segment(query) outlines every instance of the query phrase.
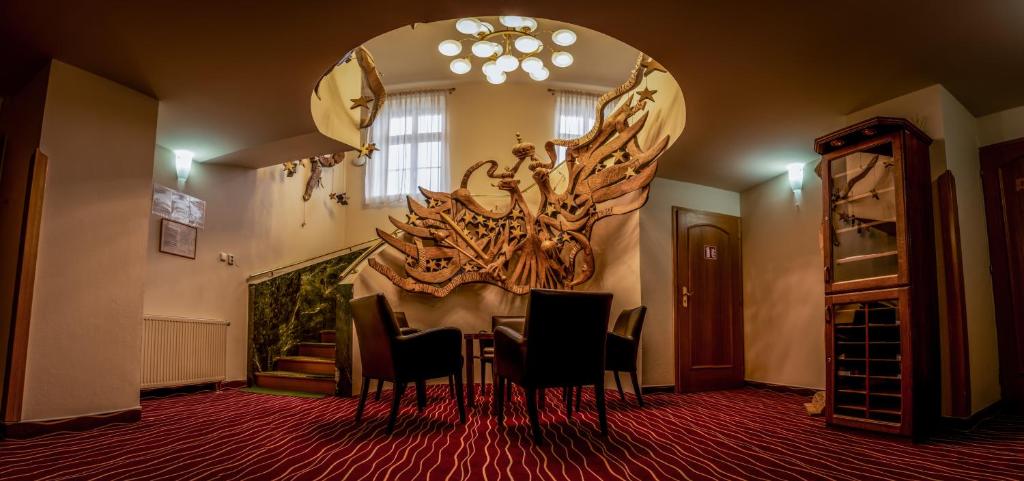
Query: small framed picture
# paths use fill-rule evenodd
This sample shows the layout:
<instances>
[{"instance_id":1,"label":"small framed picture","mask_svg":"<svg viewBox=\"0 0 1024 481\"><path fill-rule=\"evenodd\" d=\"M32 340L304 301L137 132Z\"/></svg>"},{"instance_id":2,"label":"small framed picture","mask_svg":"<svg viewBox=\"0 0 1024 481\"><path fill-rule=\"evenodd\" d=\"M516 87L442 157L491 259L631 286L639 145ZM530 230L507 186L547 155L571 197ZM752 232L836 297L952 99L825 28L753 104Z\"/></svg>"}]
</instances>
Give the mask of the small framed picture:
<instances>
[{"instance_id":1,"label":"small framed picture","mask_svg":"<svg viewBox=\"0 0 1024 481\"><path fill-rule=\"evenodd\" d=\"M172 221L162 217L161 222L159 252L166 253L192 259L196 259L197 239L197 228L192 226L187 225Z\"/></svg>"}]
</instances>

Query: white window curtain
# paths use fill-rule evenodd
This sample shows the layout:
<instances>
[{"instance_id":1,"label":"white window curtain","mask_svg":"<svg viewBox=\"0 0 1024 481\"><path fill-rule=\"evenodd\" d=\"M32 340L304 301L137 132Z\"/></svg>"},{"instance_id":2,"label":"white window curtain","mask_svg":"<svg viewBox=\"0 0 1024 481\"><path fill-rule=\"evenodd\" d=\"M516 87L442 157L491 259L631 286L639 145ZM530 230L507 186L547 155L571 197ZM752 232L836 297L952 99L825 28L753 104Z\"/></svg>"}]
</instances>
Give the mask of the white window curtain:
<instances>
[{"instance_id":1,"label":"white window curtain","mask_svg":"<svg viewBox=\"0 0 1024 481\"><path fill-rule=\"evenodd\" d=\"M581 136L589 131L595 123L595 113L599 95L575 91L555 91L555 114L554 123L555 129L554 136L558 139L572 139ZM559 162L565 159L565 147L556 147L557 158ZM614 102L605 109L606 116L614 109Z\"/></svg>"},{"instance_id":2,"label":"white window curtain","mask_svg":"<svg viewBox=\"0 0 1024 481\"><path fill-rule=\"evenodd\" d=\"M449 148L446 103L447 90L392 94L388 96L386 103L370 130L369 137L378 149L366 165L365 177L364 204L369 207L402 204L408 194L422 199L417 186L436 191L447 191L449 187Z\"/></svg>"}]
</instances>

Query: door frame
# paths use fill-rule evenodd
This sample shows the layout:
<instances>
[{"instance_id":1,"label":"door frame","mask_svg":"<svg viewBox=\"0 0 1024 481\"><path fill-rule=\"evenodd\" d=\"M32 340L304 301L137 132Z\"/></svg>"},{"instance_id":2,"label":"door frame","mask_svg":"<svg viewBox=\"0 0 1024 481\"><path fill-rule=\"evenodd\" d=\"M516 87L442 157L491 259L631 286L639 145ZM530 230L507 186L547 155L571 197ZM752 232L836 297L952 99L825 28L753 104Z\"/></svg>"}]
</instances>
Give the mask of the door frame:
<instances>
[{"instance_id":1,"label":"door frame","mask_svg":"<svg viewBox=\"0 0 1024 481\"><path fill-rule=\"evenodd\" d=\"M676 206L672 206L671 220L672 230L672 284L673 292L672 297L674 365L674 392L679 393L685 392L683 388L683 373L681 368L683 335L680 325L681 321L680 311L681 305L680 295L681 289L678 271L678 247L679 213L684 212L710 216L736 219L737 223L735 262L733 268L736 272L737 283L733 308L735 316L740 320L741 328L738 334L742 341L743 331L743 288L742 265L742 217L715 212ZM745 343L741 341L738 350L733 351L738 357L738 365L745 371Z\"/></svg>"},{"instance_id":2,"label":"door frame","mask_svg":"<svg viewBox=\"0 0 1024 481\"><path fill-rule=\"evenodd\" d=\"M1002 188L999 177L999 168L1013 159L1009 154L1009 150L1024 150L1024 138L1012 140L979 148L979 154L990 254L990 270L992 278L997 330L997 343L999 351L1001 394L1003 400L1024 404L1024 399L1019 399L1011 386L1023 381L1010 379L1012 374L1004 368L1010 351L1017 351L1013 342L1018 335L1013 324L1013 307L1010 294L1012 280L1008 268L1007 234L1001 195ZM1024 353L1016 352L1014 356L1018 360Z\"/></svg>"}]
</instances>

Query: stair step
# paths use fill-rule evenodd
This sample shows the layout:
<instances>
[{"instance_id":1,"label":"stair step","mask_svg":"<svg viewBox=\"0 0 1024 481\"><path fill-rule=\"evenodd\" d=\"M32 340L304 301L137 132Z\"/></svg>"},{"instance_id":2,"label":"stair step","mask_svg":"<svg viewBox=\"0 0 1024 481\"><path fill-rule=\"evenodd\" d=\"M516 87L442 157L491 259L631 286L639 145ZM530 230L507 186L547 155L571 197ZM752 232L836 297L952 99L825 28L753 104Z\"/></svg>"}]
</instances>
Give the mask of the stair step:
<instances>
[{"instance_id":1,"label":"stair step","mask_svg":"<svg viewBox=\"0 0 1024 481\"><path fill-rule=\"evenodd\" d=\"M327 358L304 356L283 356L276 359L276 369L279 371L287 371L308 374L328 375L332 376L336 373L335 359L331 358Z\"/></svg>"},{"instance_id":2,"label":"stair step","mask_svg":"<svg viewBox=\"0 0 1024 481\"><path fill-rule=\"evenodd\" d=\"M320 333L320 341L324 343L336 343L336 330L321 330Z\"/></svg>"},{"instance_id":3,"label":"stair step","mask_svg":"<svg viewBox=\"0 0 1024 481\"><path fill-rule=\"evenodd\" d=\"M303 343L299 343L298 354L300 356L326 358L335 359L335 344L333 343L301 342Z\"/></svg>"},{"instance_id":4,"label":"stair step","mask_svg":"<svg viewBox=\"0 0 1024 481\"><path fill-rule=\"evenodd\" d=\"M336 387L336 382L333 375L326 375L308 374L285 371L266 371L255 374L256 385L263 388L290 391L309 392L335 395Z\"/></svg>"}]
</instances>

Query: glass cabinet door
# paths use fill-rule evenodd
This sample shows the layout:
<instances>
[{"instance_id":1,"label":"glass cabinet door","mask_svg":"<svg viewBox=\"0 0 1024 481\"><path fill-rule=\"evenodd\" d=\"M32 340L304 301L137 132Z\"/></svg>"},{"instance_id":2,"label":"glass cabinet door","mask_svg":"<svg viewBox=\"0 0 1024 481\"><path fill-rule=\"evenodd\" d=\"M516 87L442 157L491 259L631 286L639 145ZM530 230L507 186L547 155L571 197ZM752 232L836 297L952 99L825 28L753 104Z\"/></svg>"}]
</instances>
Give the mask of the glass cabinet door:
<instances>
[{"instance_id":1,"label":"glass cabinet door","mask_svg":"<svg viewBox=\"0 0 1024 481\"><path fill-rule=\"evenodd\" d=\"M829 202L830 208L828 222L831 255L830 264L830 283L838 283L889 276L899 275L899 261L897 212L900 204L897 200L901 192L898 187L898 167L894 155L892 142L885 142L829 161Z\"/></svg>"}]
</instances>

